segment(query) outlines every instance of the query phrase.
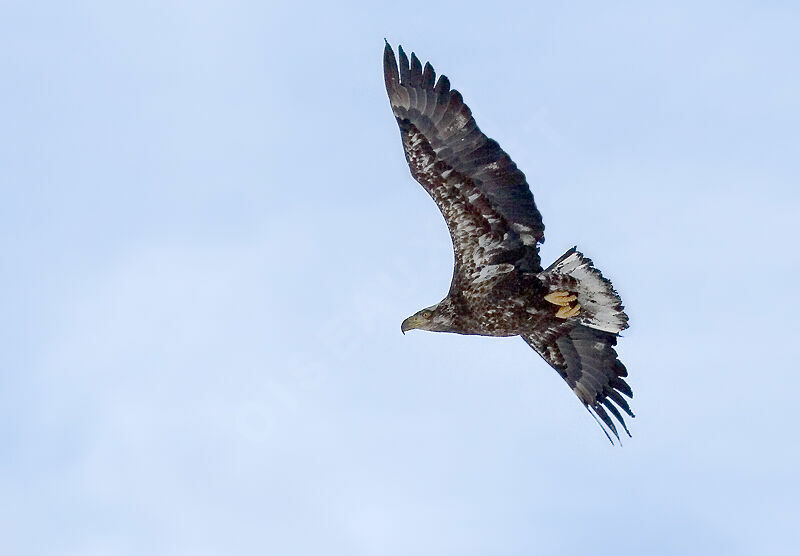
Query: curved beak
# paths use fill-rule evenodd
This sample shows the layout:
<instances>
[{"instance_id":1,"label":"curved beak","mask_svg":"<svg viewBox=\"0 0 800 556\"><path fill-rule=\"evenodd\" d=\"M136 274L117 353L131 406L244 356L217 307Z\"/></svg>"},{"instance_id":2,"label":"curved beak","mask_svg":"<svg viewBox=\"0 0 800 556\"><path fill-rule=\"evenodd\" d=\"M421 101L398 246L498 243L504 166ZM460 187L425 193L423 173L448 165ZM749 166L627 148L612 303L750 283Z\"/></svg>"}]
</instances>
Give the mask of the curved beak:
<instances>
[{"instance_id":1,"label":"curved beak","mask_svg":"<svg viewBox=\"0 0 800 556\"><path fill-rule=\"evenodd\" d=\"M401 325L401 330L404 335L408 331L418 328L419 320L418 316L414 315L404 320Z\"/></svg>"}]
</instances>

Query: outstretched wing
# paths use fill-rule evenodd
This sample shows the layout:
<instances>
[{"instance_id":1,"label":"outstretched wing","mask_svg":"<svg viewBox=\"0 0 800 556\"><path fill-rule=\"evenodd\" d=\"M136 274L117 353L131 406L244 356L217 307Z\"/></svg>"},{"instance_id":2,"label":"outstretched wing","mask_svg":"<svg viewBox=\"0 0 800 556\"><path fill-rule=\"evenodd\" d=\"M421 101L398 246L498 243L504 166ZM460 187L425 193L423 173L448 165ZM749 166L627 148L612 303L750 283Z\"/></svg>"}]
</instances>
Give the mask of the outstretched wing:
<instances>
[{"instance_id":1,"label":"outstretched wing","mask_svg":"<svg viewBox=\"0 0 800 556\"><path fill-rule=\"evenodd\" d=\"M539 330L530 334L522 335L523 339L549 363L562 377L585 406L597 416L619 440L617 429L608 412L613 415L625 431L630 436L620 409L632 418L634 415L622 394L630 398L633 396L631 389L624 379L627 375L627 370L619 360L614 347L618 341L615 334L566 321L556 322L555 318L542 323Z\"/></svg>"},{"instance_id":2,"label":"outstretched wing","mask_svg":"<svg viewBox=\"0 0 800 556\"><path fill-rule=\"evenodd\" d=\"M413 52L410 61L400 46L399 51L399 71L393 50L387 42L384 53L384 72L386 88L394 114L399 125L406 157L413 176L431 196L444 216L452 238L455 254L454 287L457 282L467 285L510 270L537 271L541 268L537 245L544 241L544 226L524 175L495 141L486 137L480 130L458 91L450 89L449 80L443 75L437 80L432 66L428 63L423 67Z\"/></svg>"}]
</instances>

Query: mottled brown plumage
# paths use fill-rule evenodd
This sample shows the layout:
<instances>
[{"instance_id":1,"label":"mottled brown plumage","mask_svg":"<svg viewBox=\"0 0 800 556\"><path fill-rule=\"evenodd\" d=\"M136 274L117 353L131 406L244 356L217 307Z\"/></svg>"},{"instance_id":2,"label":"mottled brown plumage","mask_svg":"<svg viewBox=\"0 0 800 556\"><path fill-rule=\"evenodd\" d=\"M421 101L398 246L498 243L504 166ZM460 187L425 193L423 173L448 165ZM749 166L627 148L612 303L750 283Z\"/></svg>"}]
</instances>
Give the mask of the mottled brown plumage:
<instances>
[{"instance_id":1,"label":"mottled brown plumage","mask_svg":"<svg viewBox=\"0 0 800 556\"><path fill-rule=\"evenodd\" d=\"M449 80L443 74L438 80L429 62L424 67L412 52L410 60L400 46L399 63L387 42L384 52L385 84L412 176L423 186L443 214L453 242L455 265L450 291L440 303L420 311L403 322L403 331L415 328L433 331L490 336L520 336L561 375L581 401L619 438L612 414L627 432L620 409L633 417L624 395L633 396L623 377L628 376L614 349L619 332L627 326L627 317L612 285L593 266L591 261L573 248L546 269L542 269L538 247L544 240L544 225L524 175L498 144L481 132L459 92L450 88Z\"/></svg>"}]
</instances>

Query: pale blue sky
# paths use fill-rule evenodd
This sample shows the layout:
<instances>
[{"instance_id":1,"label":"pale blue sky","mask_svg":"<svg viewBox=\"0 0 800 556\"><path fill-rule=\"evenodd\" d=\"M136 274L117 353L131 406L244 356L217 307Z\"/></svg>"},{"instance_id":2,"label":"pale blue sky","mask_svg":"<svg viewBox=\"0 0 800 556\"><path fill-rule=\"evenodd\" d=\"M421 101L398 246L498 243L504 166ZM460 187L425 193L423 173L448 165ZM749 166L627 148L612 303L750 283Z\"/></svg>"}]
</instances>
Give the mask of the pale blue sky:
<instances>
[{"instance_id":1,"label":"pale blue sky","mask_svg":"<svg viewBox=\"0 0 800 556\"><path fill-rule=\"evenodd\" d=\"M682 554L778 555L794 553L800 498L797 420L797 229L800 212L800 10L795 2L517 3L274 4L259 2L11 2L3 2L0 25L0 239L2 243L0 353L0 553L11 555L381 555ZM634 388L632 438L614 449L559 377L520 340L399 332L402 319L446 294L452 268L451 246L441 215L409 175L382 82L383 37L430 61L463 93L483 131L498 140L526 173L546 224L545 263L577 244L615 282L632 318L620 350Z\"/></svg>"}]
</instances>

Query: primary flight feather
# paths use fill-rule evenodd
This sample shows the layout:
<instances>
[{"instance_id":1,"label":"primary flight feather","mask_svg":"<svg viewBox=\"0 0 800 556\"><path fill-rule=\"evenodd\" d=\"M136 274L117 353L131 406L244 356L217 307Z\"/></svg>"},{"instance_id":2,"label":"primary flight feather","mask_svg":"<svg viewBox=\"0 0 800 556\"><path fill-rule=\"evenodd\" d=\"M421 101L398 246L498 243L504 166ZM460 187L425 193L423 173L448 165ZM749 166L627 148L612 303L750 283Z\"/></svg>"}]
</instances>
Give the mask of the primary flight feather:
<instances>
[{"instance_id":1,"label":"primary flight feather","mask_svg":"<svg viewBox=\"0 0 800 556\"><path fill-rule=\"evenodd\" d=\"M490 336L520 336L564 379L583 404L619 439L615 420L630 435L621 412L634 417L625 396L632 398L632 391L624 379L628 375L614 348L620 331L627 328L627 318L617 292L588 259L573 247L546 269L542 269L538 247L544 240L544 225L524 175L497 142L483 135L459 92L450 88L449 80L443 74L438 78L429 62L424 67L413 52L409 58L400 46L398 50L399 64L388 42L384 50L384 79L392 110L399 126L405 155L413 177L423 186L443 214L454 245L455 267L449 293L441 302L417 312L402 323L402 332L413 329Z\"/></svg>"}]
</instances>

